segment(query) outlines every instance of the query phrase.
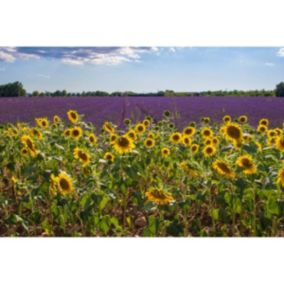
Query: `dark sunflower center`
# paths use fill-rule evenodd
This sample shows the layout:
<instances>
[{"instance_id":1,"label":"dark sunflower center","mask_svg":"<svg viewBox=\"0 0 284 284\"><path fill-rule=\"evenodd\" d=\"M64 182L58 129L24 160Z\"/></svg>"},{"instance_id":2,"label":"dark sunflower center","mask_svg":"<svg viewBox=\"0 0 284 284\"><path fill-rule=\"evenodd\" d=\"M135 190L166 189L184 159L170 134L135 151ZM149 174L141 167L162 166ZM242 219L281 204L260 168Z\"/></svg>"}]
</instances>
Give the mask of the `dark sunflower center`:
<instances>
[{"instance_id":1,"label":"dark sunflower center","mask_svg":"<svg viewBox=\"0 0 284 284\"><path fill-rule=\"evenodd\" d=\"M79 131L77 130L73 130L73 135L75 136L79 136Z\"/></svg>"},{"instance_id":2,"label":"dark sunflower center","mask_svg":"<svg viewBox=\"0 0 284 284\"><path fill-rule=\"evenodd\" d=\"M65 191L69 190L70 187L68 182L65 178L61 178L59 184L60 182L60 188L61 186L62 190L67 190Z\"/></svg>"},{"instance_id":3,"label":"dark sunflower center","mask_svg":"<svg viewBox=\"0 0 284 284\"><path fill-rule=\"evenodd\" d=\"M206 153L211 154L213 151L214 150L210 147L209 146L206 150Z\"/></svg>"},{"instance_id":4,"label":"dark sunflower center","mask_svg":"<svg viewBox=\"0 0 284 284\"><path fill-rule=\"evenodd\" d=\"M146 142L147 146L152 146L153 144L154 143L150 140L147 140Z\"/></svg>"},{"instance_id":5,"label":"dark sunflower center","mask_svg":"<svg viewBox=\"0 0 284 284\"><path fill-rule=\"evenodd\" d=\"M84 161L87 161L88 159L87 155L83 152L81 151L80 150L79 155L80 159Z\"/></svg>"},{"instance_id":6,"label":"dark sunflower center","mask_svg":"<svg viewBox=\"0 0 284 284\"><path fill-rule=\"evenodd\" d=\"M157 190L153 190L155 191L152 191L152 195L156 198L162 200L166 199L167 198L166 194L165 194L161 191Z\"/></svg>"},{"instance_id":7,"label":"dark sunflower center","mask_svg":"<svg viewBox=\"0 0 284 284\"><path fill-rule=\"evenodd\" d=\"M249 159L245 158L242 160L242 164L245 168L249 168L252 167L253 164L252 163Z\"/></svg>"},{"instance_id":8,"label":"dark sunflower center","mask_svg":"<svg viewBox=\"0 0 284 284\"><path fill-rule=\"evenodd\" d=\"M231 173L231 171L229 167L224 163L218 163L217 165L223 172L227 173Z\"/></svg>"},{"instance_id":9,"label":"dark sunflower center","mask_svg":"<svg viewBox=\"0 0 284 284\"><path fill-rule=\"evenodd\" d=\"M235 139L236 139L240 138L241 134L240 130L236 127L232 126L230 126L229 128L228 126L227 132L229 136Z\"/></svg>"},{"instance_id":10,"label":"dark sunflower center","mask_svg":"<svg viewBox=\"0 0 284 284\"><path fill-rule=\"evenodd\" d=\"M129 140L127 138L123 137L121 137L118 141L119 146L122 147L128 147L129 145Z\"/></svg>"}]
</instances>

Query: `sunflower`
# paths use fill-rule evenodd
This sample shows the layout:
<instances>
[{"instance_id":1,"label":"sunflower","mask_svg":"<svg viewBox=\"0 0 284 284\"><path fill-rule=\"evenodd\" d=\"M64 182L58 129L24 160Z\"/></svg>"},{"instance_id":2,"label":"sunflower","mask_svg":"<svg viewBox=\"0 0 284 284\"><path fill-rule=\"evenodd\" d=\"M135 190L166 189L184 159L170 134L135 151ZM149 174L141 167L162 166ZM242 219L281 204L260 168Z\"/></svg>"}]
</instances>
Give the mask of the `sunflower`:
<instances>
[{"instance_id":1,"label":"sunflower","mask_svg":"<svg viewBox=\"0 0 284 284\"><path fill-rule=\"evenodd\" d=\"M279 128L275 128L274 130L275 130L277 136L279 136L283 135L283 130Z\"/></svg>"},{"instance_id":2,"label":"sunflower","mask_svg":"<svg viewBox=\"0 0 284 284\"><path fill-rule=\"evenodd\" d=\"M284 136L280 137L282 136L276 138L276 147L279 151L284 152Z\"/></svg>"},{"instance_id":3,"label":"sunflower","mask_svg":"<svg viewBox=\"0 0 284 284\"><path fill-rule=\"evenodd\" d=\"M97 138L95 134L93 133L92 133L88 135L88 140L91 145L95 145L97 141Z\"/></svg>"},{"instance_id":4,"label":"sunflower","mask_svg":"<svg viewBox=\"0 0 284 284\"><path fill-rule=\"evenodd\" d=\"M266 125L264 125L260 124L259 126L258 124L257 131L259 133L267 133L268 129Z\"/></svg>"},{"instance_id":5,"label":"sunflower","mask_svg":"<svg viewBox=\"0 0 284 284\"><path fill-rule=\"evenodd\" d=\"M169 117L171 114L172 113L168 110L165 110L163 113L163 114L165 117Z\"/></svg>"},{"instance_id":6,"label":"sunflower","mask_svg":"<svg viewBox=\"0 0 284 284\"><path fill-rule=\"evenodd\" d=\"M205 138L204 145L209 145L213 144L211 139L210 138L207 138L206 140Z\"/></svg>"},{"instance_id":7,"label":"sunflower","mask_svg":"<svg viewBox=\"0 0 284 284\"><path fill-rule=\"evenodd\" d=\"M151 138L147 138L144 142L144 146L147 148L153 148L155 145L155 140Z\"/></svg>"},{"instance_id":8,"label":"sunflower","mask_svg":"<svg viewBox=\"0 0 284 284\"><path fill-rule=\"evenodd\" d=\"M211 140L212 142L215 146L218 145L219 141L218 137L213 137Z\"/></svg>"},{"instance_id":9,"label":"sunflower","mask_svg":"<svg viewBox=\"0 0 284 284\"><path fill-rule=\"evenodd\" d=\"M192 144L191 147L191 151L193 154L197 153L199 149L199 145L195 143L196 144Z\"/></svg>"},{"instance_id":10,"label":"sunflower","mask_svg":"<svg viewBox=\"0 0 284 284\"><path fill-rule=\"evenodd\" d=\"M38 126L42 128L48 128L49 124L49 122L47 118L36 118L35 121Z\"/></svg>"},{"instance_id":11,"label":"sunflower","mask_svg":"<svg viewBox=\"0 0 284 284\"><path fill-rule=\"evenodd\" d=\"M255 142L255 144L257 147L257 149L259 152L262 151L262 144L259 142Z\"/></svg>"},{"instance_id":12,"label":"sunflower","mask_svg":"<svg viewBox=\"0 0 284 284\"><path fill-rule=\"evenodd\" d=\"M127 138L128 137L134 141L137 139L136 132L135 131L131 129L132 130L129 130L126 134Z\"/></svg>"},{"instance_id":13,"label":"sunflower","mask_svg":"<svg viewBox=\"0 0 284 284\"><path fill-rule=\"evenodd\" d=\"M261 119L260 119L258 124L261 125L263 125L267 127L269 126L269 120L267 118L263 118Z\"/></svg>"},{"instance_id":14,"label":"sunflower","mask_svg":"<svg viewBox=\"0 0 284 284\"><path fill-rule=\"evenodd\" d=\"M103 125L103 129L104 131L110 133L108 134L112 134L115 133L115 129L114 128L111 124L110 122L106 121Z\"/></svg>"},{"instance_id":15,"label":"sunflower","mask_svg":"<svg viewBox=\"0 0 284 284\"><path fill-rule=\"evenodd\" d=\"M267 135L269 138L273 138L273 137L277 136L276 130L275 132L273 129L271 129L267 131Z\"/></svg>"},{"instance_id":16,"label":"sunflower","mask_svg":"<svg viewBox=\"0 0 284 284\"><path fill-rule=\"evenodd\" d=\"M253 136L249 134L244 134L243 137L244 141L249 142L251 142L253 140Z\"/></svg>"},{"instance_id":17,"label":"sunflower","mask_svg":"<svg viewBox=\"0 0 284 284\"><path fill-rule=\"evenodd\" d=\"M279 170L277 177L277 182L283 189L284 187L284 168L283 168Z\"/></svg>"},{"instance_id":18,"label":"sunflower","mask_svg":"<svg viewBox=\"0 0 284 284\"><path fill-rule=\"evenodd\" d=\"M244 172L246 174L251 174L256 173L256 166L253 161L252 157L249 155L243 155L239 157L238 157L236 161L237 166L238 166L244 169L243 173Z\"/></svg>"},{"instance_id":19,"label":"sunflower","mask_svg":"<svg viewBox=\"0 0 284 284\"><path fill-rule=\"evenodd\" d=\"M29 153L32 157L35 157L37 155L37 151L35 147L35 145L31 137L27 135L23 135L21 138L21 141L24 146L28 149Z\"/></svg>"},{"instance_id":20,"label":"sunflower","mask_svg":"<svg viewBox=\"0 0 284 284\"><path fill-rule=\"evenodd\" d=\"M110 143L113 144L114 144L117 139L119 136L118 135L113 133L112 135L111 133L109 140L110 138Z\"/></svg>"},{"instance_id":21,"label":"sunflower","mask_svg":"<svg viewBox=\"0 0 284 284\"><path fill-rule=\"evenodd\" d=\"M76 147L73 152L74 158L78 160L82 163L83 167L87 166L90 162L90 154L86 151L80 148Z\"/></svg>"},{"instance_id":22,"label":"sunflower","mask_svg":"<svg viewBox=\"0 0 284 284\"><path fill-rule=\"evenodd\" d=\"M57 177L53 174L51 174L50 178L50 182L49 191L52 196L55 196L57 193L58 185L57 187L58 183L58 177Z\"/></svg>"},{"instance_id":23,"label":"sunflower","mask_svg":"<svg viewBox=\"0 0 284 284\"><path fill-rule=\"evenodd\" d=\"M127 126L131 124L131 120L127 118L125 118L123 122L126 126Z\"/></svg>"},{"instance_id":24,"label":"sunflower","mask_svg":"<svg viewBox=\"0 0 284 284\"><path fill-rule=\"evenodd\" d=\"M242 115L238 118L238 122L242 123L243 124L248 122L248 117L246 115Z\"/></svg>"},{"instance_id":25,"label":"sunflower","mask_svg":"<svg viewBox=\"0 0 284 284\"><path fill-rule=\"evenodd\" d=\"M77 126L71 129L71 135L75 140L79 140L83 134L83 131L81 127Z\"/></svg>"},{"instance_id":26,"label":"sunflower","mask_svg":"<svg viewBox=\"0 0 284 284\"><path fill-rule=\"evenodd\" d=\"M21 155L23 156L27 156L29 153L29 151L27 147L23 147L21 150Z\"/></svg>"},{"instance_id":27,"label":"sunflower","mask_svg":"<svg viewBox=\"0 0 284 284\"><path fill-rule=\"evenodd\" d=\"M148 138L154 139L155 136L153 132L149 132L147 135L147 139Z\"/></svg>"},{"instance_id":28,"label":"sunflower","mask_svg":"<svg viewBox=\"0 0 284 284\"><path fill-rule=\"evenodd\" d=\"M62 171L60 173L56 179L55 179L57 187L58 187L59 191L62 195L67 195L73 193L75 190L73 186L73 182L71 177L66 173Z\"/></svg>"},{"instance_id":29,"label":"sunflower","mask_svg":"<svg viewBox=\"0 0 284 284\"><path fill-rule=\"evenodd\" d=\"M54 115L53 118L53 123L57 125L61 123L61 119L58 115Z\"/></svg>"},{"instance_id":30,"label":"sunflower","mask_svg":"<svg viewBox=\"0 0 284 284\"><path fill-rule=\"evenodd\" d=\"M209 124L211 121L210 117L202 117L201 121L205 123L205 124Z\"/></svg>"},{"instance_id":31,"label":"sunflower","mask_svg":"<svg viewBox=\"0 0 284 284\"><path fill-rule=\"evenodd\" d=\"M131 151L131 150L135 148L135 146L132 139L128 138L125 134L124 136L118 136L116 140L113 142L113 146L116 151L121 154L127 153Z\"/></svg>"},{"instance_id":32,"label":"sunflower","mask_svg":"<svg viewBox=\"0 0 284 284\"><path fill-rule=\"evenodd\" d=\"M232 119L230 115L225 115L225 117L224 115L222 119L224 123L229 123L233 120Z\"/></svg>"},{"instance_id":33,"label":"sunflower","mask_svg":"<svg viewBox=\"0 0 284 284\"><path fill-rule=\"evenodd\" d=\"M150 124L151 123L148 119L144 119L143 122L142 122L145 127L148 127Z\"/></svg>"},{"instance_id":34,"label":"sunflower","mask_svg":"<svg viewBox=\"0 0 284 284\"><path fill-rule=\"evenodd\" d=\"M213 162L212 166L215 171L222 176L224 176L230 178L234 178L235 175L233 171L229 165L224 161L220 160L217 160Z\"/></svg>"},{"instance_id":35,"label":"sunflower","mask_svg":"<svg viewBox=\"0 0 284 284\"><path fill-rule=\"evenodd\" d=\"M191 142L191 138L190 140L189 136L182 136L182 142L184 146L190 146Z\"/></svg>"},{"instance_id":36,"label":"sunflower","mask_svg":"<svg viewBox=\"0 0 284 284\"><path fill-rule=\"evenodd\" d=\"M110 162L113 162L115 158L113 154L109 152L106 152L104 155L104 159Z\"/></svg>"},{"instance_id":37,"label":"sunflower","mask_svg":"<svg viewBox=\"0 0 284 284\"><path fill-rule=\"evenodd\" d=\"M210 145L206 146L203 150L203 152L204 156L209 157L214 156L216 153L216 148L214 146Z\"/></svg>"},{"instance_id":38,"label":"sunflower","mask_svg":"<svg viewBox=\"0 0 284 284\"><path fill-rule=\"evenodd\" d=\"M267 144L271 147L273 147L275 145L276 141L276 137L271 137L273 138L269 138L267 141Z\"/></svg>"},{"instance_id":39,"label":"sunflower","mask_svg":"<svg viewBox=\"0 0 284 284\"><path fill-rule=\"evenodd\" d=\"M144 124L142 123L138 123L135 127L135 129L136 133L142 135L145 131L146 129Z\"/></svg>"},{"instance_id":40,"label":"sunflower","mask_svg":"<svg viewBox=\"0 0 284 284\"><path fill-rule=\"evenodd\" d=\"M35 137L39 139L40 140L44 139L43 138L43 135L41 131L40 131L36 128L32 128L30 131L30 135L33 137Z\"/></svg>"},{"instance_id":41,"label":"sunflower","mask_svg":"<svg viewBox=\"0 0 284 284\"><path fill-rule=\"evenodd\" d=\"M74 124L77 124L79 120L79 115L77 111L75 110L70 110L67 112L67 116L70 122Z\"/></svg>"},{"instance_id":42,"label":"sunflower","mask_svg":"<svg viewBox=\"0 0 284 284\"><path fill-rule=\"evenodd\" d=\"M203 137L204 138L208 138L212 136L213 136L213 132L211 128L207 127L205 127L201 129L201 133Z\"/></svg>"},{"instance_id":43,"label":"sunflower","mask_svg":"<svg viewBox=\"0 0 284 284\"><path fill-rule=\"evenodd\" d=\"M161 153L163 157L168 157L170 154L170 149L165 147L161 149Z\"/></svg>"},{"instance_id":44,"label":"sunflower","mask_svg":"<svg viewBox=\"0 0 284 284\"><path fill-rule=\"evenodd\" d=\"M145 195L149 201L153 202L159 205L163 205L171 203L175 200L174 199L171 193L170 193L158 188L153 188L153 187L146 191Z\"/></svg>"},{"instance_id":45,"label":"sunflower","mask_svg":"<svg viewBox=\"0 0 284 284\"><path fill-rule=\"evenodd\" d=\"M178 144L181 140L182 136L179 132L175 132L170 135L170 141L174 144Z\"/></svg>"},{"instance_id":46,"label":"sunflower","mask_svg":"<svg viewBox=\"0 0 284 284\"><path fill-rule=\"evenodd\" d=\"M229 140L238 141L238 142L242 140L243 136L242 130L240 126L238 124L234 123L228 123L225 127L224 135L227 140Z\"/></svg>"},{"instance_id":47,"label":"sunflower","mask_svg":"<svg viewBox=\"0 0 284 284\"><path fill-rule=\"evenodd\" d=\"M68 128L64 130L64 136L66 137L70 137L71 135L71 130L72 129Z\"/></svg>"},{"instance_id":48,"label":"sunflower","mask_svg":"<svg viewBox=\"0 0 284 284\"><path fill-rule=\"evenodd\" d=\"M188 136L191 137L195 134L196 130L194 127L190 126L187 127L183 129L183 134L184 136Z\"/></svg>"}]
</instances>

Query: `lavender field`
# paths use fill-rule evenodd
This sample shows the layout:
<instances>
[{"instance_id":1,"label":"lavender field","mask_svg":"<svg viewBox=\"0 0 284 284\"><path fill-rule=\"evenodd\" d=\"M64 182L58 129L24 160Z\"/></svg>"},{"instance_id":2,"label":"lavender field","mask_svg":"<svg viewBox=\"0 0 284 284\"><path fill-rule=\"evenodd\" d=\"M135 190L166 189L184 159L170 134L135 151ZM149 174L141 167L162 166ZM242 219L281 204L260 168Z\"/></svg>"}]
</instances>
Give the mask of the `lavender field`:
<instances>
[{"instance_id":1,"label":"lavender field","mask_svg":"<svg viewBox=\"0 0 284 284\"><path fill-rule=\"evenodd\" d=\"M176 124L182 128L189 121L197 121L204 116L210 116L214 122L220 121L225 114L230 114L233 118L243 114L248 115L250 123L255 126L258 120L263 117L269 118L271 122L271 126L281 126L284 120L284 99L273 97L146 97L46 97L21 97L19 98L0 98L0 124L9 123L13 123L18 121L33 122L35 117L41 117L45 116L49 118L56 114L61 115L64 119L66 112L70 109L75 109L81 114L85 114L85 120L99 126L106 120L111 121L121 126L124 118L128 117L136 121L143 118L146 115L150 115L156 119L160 119L164 110L171 110L175 115Z\"/></svg>"}]
</instances>

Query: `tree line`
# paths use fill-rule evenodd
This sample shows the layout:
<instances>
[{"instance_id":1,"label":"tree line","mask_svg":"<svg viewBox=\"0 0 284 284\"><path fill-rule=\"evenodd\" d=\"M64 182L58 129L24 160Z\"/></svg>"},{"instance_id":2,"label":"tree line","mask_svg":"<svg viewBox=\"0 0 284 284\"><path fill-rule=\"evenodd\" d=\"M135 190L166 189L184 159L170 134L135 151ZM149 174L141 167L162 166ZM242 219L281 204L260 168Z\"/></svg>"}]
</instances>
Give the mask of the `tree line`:
<instances>
[{"instance_id":1,"label":"tree line","mask_svg":"<svg viewBox=\"0 0 284 284\"><path fill-rule=\"evenodd\" d=\"M148 93L137 93L129 91L123 92L116 91L111 93L103 91L72 92L68 92L65 90L57 90L53 92L44 91L46 92L34 91L28 94L24 88L22 82L16 82L0 85L0 97L11 97L32 96L36 97L47 96L55 97L62 96L66 97L67 96L162 96L166 97L175 96L271 96L284 97L284 82L279 83L274 90L250 90L246 91L238 90L222 90L214 91L192 92L176 92L172 90L168 90Z\"/></svg>"}]
</instances>

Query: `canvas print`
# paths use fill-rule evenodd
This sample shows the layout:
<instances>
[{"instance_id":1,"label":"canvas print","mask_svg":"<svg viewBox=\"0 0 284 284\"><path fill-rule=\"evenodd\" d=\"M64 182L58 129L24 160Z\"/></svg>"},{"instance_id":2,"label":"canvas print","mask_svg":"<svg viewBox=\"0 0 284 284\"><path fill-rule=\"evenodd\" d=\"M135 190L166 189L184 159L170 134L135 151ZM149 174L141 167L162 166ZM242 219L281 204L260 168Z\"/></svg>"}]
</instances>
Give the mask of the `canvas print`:
<instances>
[{"instance_id":1,"label":"canvas print","mask_svg":"<svg viewBox=\"0 0 284 284\"><path fill-rule=\"evenodd\" d=\"M277 47L0 47L0 236L91 237L228 237L269 236L280 237L284 234L284 48Z\"/></svg>"}]
</instances>

